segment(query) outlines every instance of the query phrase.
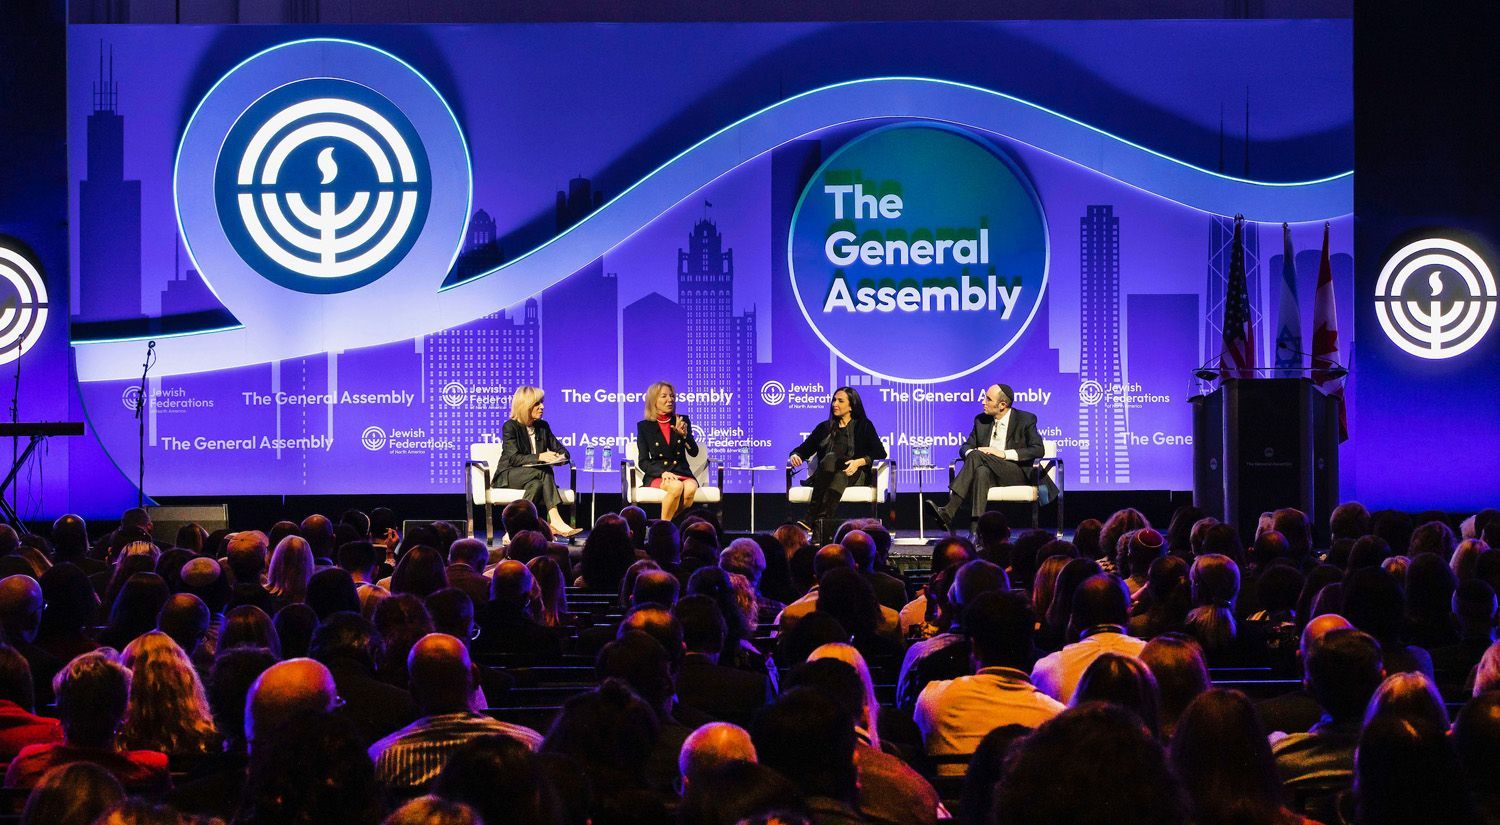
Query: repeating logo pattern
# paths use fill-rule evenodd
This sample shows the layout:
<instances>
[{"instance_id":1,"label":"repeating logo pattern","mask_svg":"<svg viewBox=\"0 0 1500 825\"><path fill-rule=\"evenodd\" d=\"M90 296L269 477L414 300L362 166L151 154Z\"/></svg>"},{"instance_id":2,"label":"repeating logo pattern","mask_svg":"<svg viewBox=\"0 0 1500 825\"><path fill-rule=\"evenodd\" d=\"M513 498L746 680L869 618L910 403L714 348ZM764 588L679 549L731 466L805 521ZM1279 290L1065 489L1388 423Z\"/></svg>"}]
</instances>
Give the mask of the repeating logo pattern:
<instances>
[{"instance_id":1,"label":"repeating logo pattern","mask_svg":"<svg viewBox=\"0 0 1500 825\"><path fill-rule=\"evenodd\" d=\"M1497 309L1497 282L1486 262L1471 248L1451 239L1433 238L1410 243L1391 256L1383 266L1375 287L1376 313L1382 328L1393 343L1408 353L1426 359L1444 359L1458 356L1478 344L1494 325Z\"/></svg>"},{"instance_id":2,"label":"repeating logo pattern","mask_svg":"<svg viewBox=\"0 0 1500 825\"><path fill-rule=\"evenodd\" d=\"M34 346L40 337L48 317L49 305L45 282L37 265L19 251L0 244L0 364L13 362Z\"/></svg>"},{"instance_id":3,"label":"repeating logo pattern","mask_svg":"<svg viewBox=\"0 0 1500 825\"><path fill-rule=\"evenodd\" d=\"M215 173L215 197L221 225L235 250L258 274L287 288L310 293L341 293L371 283L398 265L421 232L431 200L431 176L427 157L417 131L392 102L368 87L342 79L318 78L289 83L259 98L237 119L220 152Z\"/></svg>"}]
</instances>

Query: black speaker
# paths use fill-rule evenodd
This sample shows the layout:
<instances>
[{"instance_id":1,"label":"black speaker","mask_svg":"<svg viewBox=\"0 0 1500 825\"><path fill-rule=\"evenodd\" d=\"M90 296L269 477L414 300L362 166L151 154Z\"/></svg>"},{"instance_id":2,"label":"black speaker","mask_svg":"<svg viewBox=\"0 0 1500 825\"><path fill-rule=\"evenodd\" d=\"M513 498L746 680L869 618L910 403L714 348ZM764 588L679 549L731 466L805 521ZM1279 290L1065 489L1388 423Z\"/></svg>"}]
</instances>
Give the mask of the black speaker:
<instances>
[{"instance_id":1,"label":"black speaker","mask_svg":"<svg viewBox=\"0 0 1500 825\"><path fill-rule=\"evenodd\" d=\"M211 534L217 530L228 529L228 505L194 505L192 506L158 506L146 508L153 524L153 539L160 543L169 545L174 543L180 528L190 523L195 523Z\"/></svg>"}]
</instances>

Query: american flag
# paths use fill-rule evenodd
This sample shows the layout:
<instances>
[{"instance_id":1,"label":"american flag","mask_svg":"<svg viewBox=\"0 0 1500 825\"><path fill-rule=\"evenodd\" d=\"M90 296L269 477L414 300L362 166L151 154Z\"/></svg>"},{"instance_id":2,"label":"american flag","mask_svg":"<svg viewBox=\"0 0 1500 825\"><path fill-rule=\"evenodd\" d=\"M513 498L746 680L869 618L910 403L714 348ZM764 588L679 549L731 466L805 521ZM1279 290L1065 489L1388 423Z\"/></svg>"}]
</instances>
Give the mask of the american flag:
<instances>
[{"instance_id":1,"label":"american flag","mask_svg":"<svg viewBox=\"0 0 1500 825\"><path fill-rule=\"evenodd\" d=\"M1232 245L1223 324L1223 349L1220 361L1220 378L1254 378L1256 363L1254 326L1252 320L1246 280L1246 272L1243 243L1244 219L1237 214Z\"/></svg>"}]
</instances>

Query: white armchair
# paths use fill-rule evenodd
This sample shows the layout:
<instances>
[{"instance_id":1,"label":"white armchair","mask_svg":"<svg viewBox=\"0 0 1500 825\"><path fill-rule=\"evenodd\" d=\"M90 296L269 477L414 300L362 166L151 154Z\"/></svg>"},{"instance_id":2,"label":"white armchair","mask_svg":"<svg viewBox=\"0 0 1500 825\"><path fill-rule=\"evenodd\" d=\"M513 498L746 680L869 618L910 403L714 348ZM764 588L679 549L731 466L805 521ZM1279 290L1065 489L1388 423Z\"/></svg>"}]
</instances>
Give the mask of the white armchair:
<instances>
[{"instance_id":1,"label":"white armchair","mask_svg":"<svg viewBox=\"0 0 1500 825\"><path fill-rule=\"evenodd\" d=\"M1059 535L1064 526L1063 503L1064 480L1063 459L1057 456L1057 442L1050 439L1043 439L1044 452L1042 457L1033 461L1031 466L1027 469L1028 483L1022 485L996 486L989 488L986 502L971 502L971 529L978 512L982 512L985 504L992 502L1031 503L1032 528L1039 527L1039 508L1051 502L1047 498L1050 491L1042 482L1043 477L1049 478L1057 488L1057 513ZM950 485L956 476L957 465L965 459L960 457L948 466Z\"/></svg>"},{"instance_id":2,"label":"white armchair","mask_svg":"<svg viewBox=\"0 0 1500 825\"><path fill-rule=\"evenodd\" d=\"M881 459L871 462L875 477L873 485L853 486L846 487L840 499L841 503L867 503L871 505L873 518L880 518L880 504L889 502L895 495L894 462L889 459ZM787 467L786 476L788 502L793 504L804 505L811 503L812 488L796 482L795 477L804 470L811 472L812 463L805 463L796 468Z\"/></svg>"},{"instance_id":3,"label":"white armchair","mask_svg":"<svg viewBox=\"0 0 1500 825\"><path fill-rule=\"evenodd\" d=\"M471 444L469 460L465 462L466 519L467 535L471 537L475 535L474 511L476 506L482 506L484 510L486 541L491 546L494 542L494 518L493 509L495 505L503 506L524 497L524 491L516 488L495 488L491 486L494 476L500 465L503 443L498 441ZM569 482L565 488L559 485L563 502L570 505L576 503L576 469L571 463L567 465L569 472ZM569 524L576 527L576 508L569 508Z\"/></svg>"},{"instance_id":4,"label":"white armchair","mask_svg":"<svg viewBox=\"0 0 1500 825\"><path fill-rule=\"evenodd\" d=\"M624 456L620 463L622 496L626 503L636 505L659 504L665 499L665 493L659 488L645 486L644 477L638 465L638 443L632 440L625 442ZM701 446L697 455L688 455L688 463L699 486L695 494L694 507L701 504L721 506L723 497L724 471L722 463L709 457L706 448Z\"/></svg>"}]
</instances>

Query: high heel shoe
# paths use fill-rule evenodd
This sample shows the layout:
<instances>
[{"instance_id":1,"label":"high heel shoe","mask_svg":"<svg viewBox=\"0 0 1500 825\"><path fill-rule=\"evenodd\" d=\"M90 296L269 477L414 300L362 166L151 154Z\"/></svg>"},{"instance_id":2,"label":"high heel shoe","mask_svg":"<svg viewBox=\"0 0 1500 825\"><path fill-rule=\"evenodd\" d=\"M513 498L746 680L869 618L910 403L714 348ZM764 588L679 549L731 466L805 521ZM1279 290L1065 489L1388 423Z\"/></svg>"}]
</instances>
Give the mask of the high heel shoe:
<instances>
[{"instance_id":1,"label":"high heel shoe","mask_svg":"<svg viewBox=\"0 0 1500 825\"><path fill-rule=\"evenodd\" d=\"M578 535L582 532L582 528L574 527L570 527L566 525L562 525L548 524L555 536L561 538L570 538Z\"/></svg>"}]
</instances>

